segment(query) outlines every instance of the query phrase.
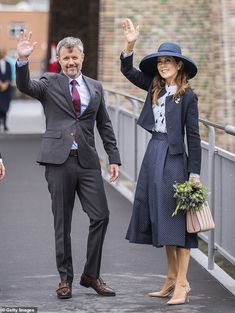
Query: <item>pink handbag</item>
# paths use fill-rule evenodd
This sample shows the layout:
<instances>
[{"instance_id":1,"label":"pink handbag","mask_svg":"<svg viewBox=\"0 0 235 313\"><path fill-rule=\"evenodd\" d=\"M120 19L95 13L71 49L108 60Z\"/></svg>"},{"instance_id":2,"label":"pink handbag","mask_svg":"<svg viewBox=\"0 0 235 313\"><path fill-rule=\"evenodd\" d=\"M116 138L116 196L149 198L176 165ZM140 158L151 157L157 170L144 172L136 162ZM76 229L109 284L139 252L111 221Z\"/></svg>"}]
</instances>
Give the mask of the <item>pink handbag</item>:
<instances>
[{"instance_id":1,"label":"pink handbag","mask_svg":"<svg viewBox=\"0 0 235 313\"><path fill-rule=\"evenodd\" d=\"M207 231L215 228L215 224L210 210L208 202L206 201L203 205L202 209L198 211L189 210L186 214L186 220L187 232L190 233L195 233Z\"/></svg>"}]
</instances>

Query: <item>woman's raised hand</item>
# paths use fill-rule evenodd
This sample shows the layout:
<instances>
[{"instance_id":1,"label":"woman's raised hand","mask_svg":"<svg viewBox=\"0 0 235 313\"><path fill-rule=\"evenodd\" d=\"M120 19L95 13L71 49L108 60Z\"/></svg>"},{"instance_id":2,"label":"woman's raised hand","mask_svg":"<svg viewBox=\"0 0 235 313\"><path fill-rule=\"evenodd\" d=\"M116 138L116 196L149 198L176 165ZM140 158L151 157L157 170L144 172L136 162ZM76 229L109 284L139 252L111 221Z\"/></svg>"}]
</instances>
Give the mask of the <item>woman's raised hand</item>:
<instances>
[{"instance_id":1,"label":"woman's raised hand","mask_svg":"<svg viewBox=\"0 0 235 313\"><path fill-rule=\"evenodd\" d=\"M128 18L124 20L122 24L123 28L124 35L128 43L133 43L138 39L139 33L139 25L135 26L137 27L135 28L132 22L129 18Z\"/></svg>"},{"instance_id":2,"label":"woman's raised hand","mask_svg":"<svg viewBox=\"0 0 235 313\"><path fill-rule=\"evenodd\" d=\"M126 40L125 52L127 53L131 53L132 52L136 41L139 35L139 25L135 26L137 27L135 28L131 20L127 18L127 19L124 20L122 24L124 36L125 36Z\"/></svg>"},{"instance_id":3,"label":"woman's raised hand","mask_svg":"<svg viewBox=\"0 0 235 313\"><path fill-rule=\"evenodd\" d=\"M31 40L32 34L31 30L28 34L26 30L22 31L21 31L19 35L17 37L17 50L19 59L26 59L30 56L34 49L37 43L38 42L32 42Z\"/></svg>"}]
</instances>

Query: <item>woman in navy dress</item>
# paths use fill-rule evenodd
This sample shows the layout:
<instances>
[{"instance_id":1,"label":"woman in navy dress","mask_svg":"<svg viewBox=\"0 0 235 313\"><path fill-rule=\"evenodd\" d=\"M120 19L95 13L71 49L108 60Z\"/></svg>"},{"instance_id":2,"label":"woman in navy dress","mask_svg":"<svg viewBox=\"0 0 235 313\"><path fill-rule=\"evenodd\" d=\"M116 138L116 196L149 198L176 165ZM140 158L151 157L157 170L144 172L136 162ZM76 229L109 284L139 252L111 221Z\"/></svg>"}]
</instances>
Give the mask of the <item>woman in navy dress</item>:
<instances>
[{"instance_id":1,"label":"woman in navy dress","mask_svg":"<svg viewBox=\"0 0 235 313\"><path fill-rule=\"evenodd\" d=\"M187 277L188 267L190 256L190 248L198 248L197 234L187 234L185 216L182 211L172 218L172 214L176 207L176 201L174 197L173 183L177 182L182 183L187 180L194 181L200 184L201 150L198 117L198 97L189 86L189 79L194 77L197 72L197 67L193 61L182 55L180 46L172 42L166 42L160 45L158 51L143 58L139 66L139 70L133 67L133 49L139 34L139 26L135 27L130 19L126 19L123 23L124 34L126 41L126 46L121 55L121 70L128 80L138 87L147 91L147 96L137 123L152 135L143 159L137 183L132 215L126 237L131 243L150 244L156 247L165 247L167 259L167 276L161 290L148 294L154 297L167 297L173 293L167 304L184 304L188 298L188 294L191 289ZM187 154L184 142L185 134L187 139Z\"/></svg>"}]
</instances>

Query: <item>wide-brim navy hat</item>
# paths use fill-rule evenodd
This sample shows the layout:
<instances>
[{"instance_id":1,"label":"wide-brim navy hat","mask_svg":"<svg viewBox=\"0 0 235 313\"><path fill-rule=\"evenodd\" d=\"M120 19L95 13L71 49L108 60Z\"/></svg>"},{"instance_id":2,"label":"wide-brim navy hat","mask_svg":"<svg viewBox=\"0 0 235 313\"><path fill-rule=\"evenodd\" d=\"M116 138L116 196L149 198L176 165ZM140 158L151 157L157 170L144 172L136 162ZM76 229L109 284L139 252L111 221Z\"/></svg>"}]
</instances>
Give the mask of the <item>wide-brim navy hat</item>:
<instances>
[{"instance_id":1,"label":"wide-brim navy hat","mask_svg":"<svg viewBox=\"0 0 235 313\"><path fill-rule=\"evenodd\" d=\"M182 55L181 49L179 45L175 43L171 42L165 42L160 45L157 52L146 56L143 58L139 65L140 70L150 76L154 77L157 71L157 57L162 56L169 56L176 57L181 60L184 64L184 68L187 73L188 73L189 77L189 78L193 78L197 73L197 67L195 63L190 59L187 57Z\"/></svg>"}]
</instances>

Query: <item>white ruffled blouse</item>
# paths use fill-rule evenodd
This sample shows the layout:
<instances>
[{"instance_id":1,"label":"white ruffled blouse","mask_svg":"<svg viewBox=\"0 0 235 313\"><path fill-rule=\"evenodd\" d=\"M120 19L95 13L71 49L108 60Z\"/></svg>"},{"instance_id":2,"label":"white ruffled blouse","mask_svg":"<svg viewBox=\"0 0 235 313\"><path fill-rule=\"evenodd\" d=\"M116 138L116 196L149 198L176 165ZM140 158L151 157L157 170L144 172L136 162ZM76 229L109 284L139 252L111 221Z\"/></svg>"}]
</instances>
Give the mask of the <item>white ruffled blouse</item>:
<instances>
[{"instance_id":1,"label":"white ruffled blouse","mask_svg":"<svg viewBox=\"0 0 235 313\"><path fill-rule=\"evenodd\" d=\"M153 103L153 107L152 105L155 122L155 124L152 130L155 132L167 133L165 115L165 103L166 97L172 95L176 93L177 87L176 85L171 85L169 86L167 85L165 86L166 92L163 96L158 99L157 103Z\"/></svg>"}]
</instances>

